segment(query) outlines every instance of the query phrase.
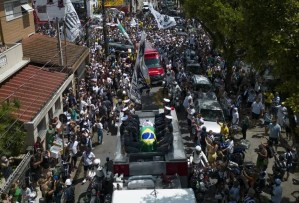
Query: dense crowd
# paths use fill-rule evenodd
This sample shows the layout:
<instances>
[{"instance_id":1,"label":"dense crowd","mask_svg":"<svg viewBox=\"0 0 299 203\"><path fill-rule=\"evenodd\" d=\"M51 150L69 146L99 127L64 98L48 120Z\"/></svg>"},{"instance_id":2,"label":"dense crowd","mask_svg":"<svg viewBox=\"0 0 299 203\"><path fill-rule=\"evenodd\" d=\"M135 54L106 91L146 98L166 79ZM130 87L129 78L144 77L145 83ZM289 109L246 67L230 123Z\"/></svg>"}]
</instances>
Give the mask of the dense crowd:
<instances>
[{"instance_id":1,"label":"dense crowd","mask_svg":"<svg viewBox=\"0 0 299 203\"><path fill-rule=\"evenodd\" d=\"M285 129L288 139L292 136L287 117L287 110L280 98L279 93L273 91L261 74L252 71L242 62L238 61L234 64L230 87L225 86L225 80L227 69L224 58L212 48L212 42L199 23L192 19L178 18L176 27L166 30L159 30L153 17L149 15L139 17L131 15L120 19L134 44L139 42L142 29L147 33L147 40L160 52L162 64L166 71L164 88L168 94L163 95L173 102L173 94L179 95L181 105L177 108L183 108L190 128L195 125L198 127L198 133L194 139L193 166L217 168L217 180L215 197L221 202L235 202L254 203L255 194L262 183L265 178L269 159L275 156L277 146L281 137L281 130ZM50 159L49 150L55 140L62 138L62 124L56 116L48 128L46 139L46 146L44 150L39 138L34 146L34 155L31 161L30 177L39 185L46 202L61 202L62 194L68 202L74 202L74 190L70 178L70 172L76 169L78 156L82 156L85 177L82 183L88 181L88 173L97 157L92 151L95 144L92 140L94 135L99 145L104 144L105 139L104 135L118 120L122 112L126 114L133 114L139 106L129 99L129 91L135 60L134 50L122 51L113 47L109 47L109 56L105 56L104 50L102 30L93 28L89 38L90 50L90 63L86 65L84 78L78 78L76 89L68 88L63 95L63 110L68 120L65 128L68 145L61 161L61 167L50 171L51 164L56 164ZM227 122L217 122L221 127L220 135L206 129L203 124L205 119L195 109L196 99L203 97L203 92L194 89L190 79L191 75L185 69L189 60L200 64L201 74L209 78L215 88L215 94L223 107ZM257 125L262 125L265 129L265 136L269 137L269 142L261 144L257 150L256 174L246 170L234 173L226 169L233 165L231 158L235 145L234 136L240 132L246 141L246 130ZM287 181L292 162L291 157L292 149L288 148L286 152L278 158L282 161L274 163L285 163L285 168L286 176L273 177L272 202L280 202L282 195L281 181ZM25 202L30 198L31 182L27 182L27 185L21 186L15 183L10 191L14 201ZM110 26L108 31L109 35L109 42L117 42L128 43L120 33L117 27ZM51 26L40 28L43 33L52 36L57 34ZM220 136L227 145L224 149L215 139ZM130 23L133 17L138 25L132 27ZM86 46L86 42L81 40L80 45ZM2 196L3 201L9 196ZM256 186L257 180L261 184Z\"/></svg>"}]
</instances>

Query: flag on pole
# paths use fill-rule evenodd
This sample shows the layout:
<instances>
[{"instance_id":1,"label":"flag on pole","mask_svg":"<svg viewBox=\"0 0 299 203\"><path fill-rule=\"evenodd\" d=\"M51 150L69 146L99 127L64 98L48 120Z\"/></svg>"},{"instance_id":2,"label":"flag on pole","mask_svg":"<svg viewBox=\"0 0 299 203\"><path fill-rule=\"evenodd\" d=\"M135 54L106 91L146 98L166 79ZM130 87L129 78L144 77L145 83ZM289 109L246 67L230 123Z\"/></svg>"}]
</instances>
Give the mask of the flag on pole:
<instances>
[{"instance_id":1,"label":"flag on pole","mask_svg":"<svg viewBox=\"0 0 299 203\"><path fill-rule=\"evenodd\" d=\"M143 89L148 89L150 84L150 78L148 73L148 69L145 65L144 59L145 45L146 33L143 31L141 35L141 40L140 40L138 52L136 61L135 63L133 75L131 83L130 92L130 98L134 101L139 104L141 104L141 96Z\"/></svg>"},{"instance_id":2,"label":"flag on pole","mask_svg":"<svg viewBox=\"0 0 299 203\"><path fill-rule=\"evenodd\" d=\"M121 32L127 39L130 43L130 44L134 45L133 44L128 34L125 30L124 28L118 19L117 18L117 23L118 27Z\"/></svg>"},{"instance_id":3,"label":"flag on pole","mask_svg":"<svg viewBox=\"0 0 299 203\"><path fill-rule=\"evenodd\" d=\"M153 8L153 6L150 2L149 7L149 9L154 17L158 25L158 28L161 29L165 29L175 26L176 24L175 18L167 15L161 14Z\"/></svg>"}]
</instances>

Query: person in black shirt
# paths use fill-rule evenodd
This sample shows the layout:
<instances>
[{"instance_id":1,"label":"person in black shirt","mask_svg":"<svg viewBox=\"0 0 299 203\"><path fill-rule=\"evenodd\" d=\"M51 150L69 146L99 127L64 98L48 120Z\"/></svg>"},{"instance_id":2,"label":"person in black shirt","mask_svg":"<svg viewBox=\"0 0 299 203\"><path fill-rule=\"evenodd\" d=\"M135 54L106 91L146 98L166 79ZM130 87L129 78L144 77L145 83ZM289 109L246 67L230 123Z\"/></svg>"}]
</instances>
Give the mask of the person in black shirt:
<instances>
[{"instance_id":1,"label":"person in black shirt","mask_svg":"<svg viewBox=\"0 0 299 203\"><path fill-rule=\"evenodd\" d=\"M75 201L75 189L73 185L72 186L72 181L69 179L68 178L65 182L66 188L64 192L64 203L74 203Z\"/></svg>"}]
</instances>

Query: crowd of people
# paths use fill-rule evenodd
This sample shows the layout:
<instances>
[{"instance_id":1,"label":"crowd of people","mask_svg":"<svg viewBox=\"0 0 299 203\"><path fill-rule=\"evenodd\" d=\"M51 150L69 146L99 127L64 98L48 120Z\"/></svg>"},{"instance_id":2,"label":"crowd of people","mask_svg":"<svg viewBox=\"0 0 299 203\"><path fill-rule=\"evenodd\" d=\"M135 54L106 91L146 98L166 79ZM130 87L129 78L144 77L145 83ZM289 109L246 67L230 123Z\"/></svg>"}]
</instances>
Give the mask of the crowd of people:
<instances>
[{"instance_id":1,"label":"crowd of people","mask_svg":"<svg viewBox=\"0 0 299 203\"><path fill-rule=\"evenodd\" d=\"M200 129L198 135L194 140L193 164L217 168L217 190L216 195L220 202L235 202L254 203L254 195L257 191L256 181L265 178L265 172L268 167L268 159L272 158L277 151L282 129L286 130L287 138L291 138L291 131L288 124L287 110L280 98L279 93L274 93L260 74L249 71L242 62L236 60L231 80L231 87L226 87L224 82L227 71L225 60L216 50L212 50L212 42L208 35L197 21L190 19L179 18L176 26L167 30L158 30L155 20L151 15L131 15L120 19L131 39L134 44L138 43L142 31L147 32L147 41L153 45L161 54L161 62L166 71L165 79L168 92L172 92L173 87L179 91L181 106L186 114L189 126L195 123ZM34 146L34 155L31 161L31 169L30 173L34 182L38 183L46 202L61 202L62 194L67 202L74 202L74 188L70 179L70 172L76 169L78 157L82 156L84 175L83 185L88 179L88 172L92 167L96 156L92 151L94 145L92 136L96 136L99 145L104 144L105 138L103 131L109 131L109 127L115 123L122 112L134 113L138 105L129 99L129 91L135 60L134 50L122 51L109 47L109 56L106 56L103 43L104 39L101 29L92 29L90 34L89 43L81 40L78 44L85 46L90 45L90 62L85 68L85 78L78 78L76 89L68 88L63 95L63 110L68 120L65 128L68 144L61 161L62 169L50 173L49 169L52 163L50 159L49 150L55 139L62 137L62 124L56 116L48 128L46 139L46 147L44 148L39 139ZM190 59L200 64L203 75L210 79L216 89L215 93L222 105L228 122L218 122L221 127L220 133L227 145L225 149L220 149L219 143L215 142L215 133L206 131L204 124L204 119L195 109L195 100L203 95L194 89L190 79L190 74L186 71L185 67ZM228 172L227 167L230 162L230 156L234 150L234 135L242 132L242 138L246 139L246 130L257 125L263 125L265 129L265 136L269 138L269 142L261 144L257 150L257 174L251 174L247 171L237 175ZM287 176L273 178L272 202L281 202L282 194L281 182L287 180L292 162L290 156L292 149L287 149L286 153L279 157L286 165ZM20 187L16 184L10 193L15 201L20 202L20 197L24 203L29 193L31 183ZM109 26L108 31L109 42L128 43L117 27ZM48 30L43 28L42 33L55 36L55 30L50 26ZM138 23L134 27L130 23L132 18ZM9 198L5 193L2 198L4 202ZM21 195L16 198L15 194L20 190ZM191 51L195 51L195 55L192 59ZM178 34L183 32L187 34Z\"/></svg>"}]
</instances>

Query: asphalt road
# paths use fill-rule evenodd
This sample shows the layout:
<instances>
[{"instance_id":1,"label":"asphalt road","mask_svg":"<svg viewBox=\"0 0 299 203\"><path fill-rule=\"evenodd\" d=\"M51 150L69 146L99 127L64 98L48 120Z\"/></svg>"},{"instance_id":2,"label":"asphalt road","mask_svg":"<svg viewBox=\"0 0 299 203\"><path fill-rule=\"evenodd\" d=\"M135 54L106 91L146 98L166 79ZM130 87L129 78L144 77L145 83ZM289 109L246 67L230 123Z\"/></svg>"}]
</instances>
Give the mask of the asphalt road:
<instances>
[{"instance_id":1,"label":"asphalt road","mask_svg":"<svg viewBox=\"0 0 299 203\"><path fill-rule=\"evenodd\" d=\"M116 144L116 131L114 132L105 132L104 135L103 144L94 146L93 153L104 162L107 157L113 158ZM291 174L288 181L282 183L283 191L283 198L282 203L294 203L299 202L299 175L298 170L295 174ZM258 128L249 129L247 137L251 144L249 148L246 153L245 160L247 162L256 162L257 155L254 151L262 141L265 141L263 137L264 128ZM143 96L142 100L143 104L143 109L157 109L162 103L163 97L161 94L161 88L159 87L152 88L149 96ZM194 147L194 145L189 138L189 136L186 117L182 111L177 112L186 153L190 155ZM76 186L76 198L77 202L83 203L84 201L83 197L88 185L88 182L83 185L80 183L83 179L83 167L81 166L78 170L77 178L73 181ZM203 203L207 202L211 203L218 202L214 199L213 190L207 194L205 201ZM261 202L266 202L270 200L270 194L263 192L261 195ZM272 173L273 157L269 162L268 168L267 172ZM278 153L282 152L285 150L279 146ZM236 135L237 140L241 138L241 135Z\"/></svg>"}]
</instances>

